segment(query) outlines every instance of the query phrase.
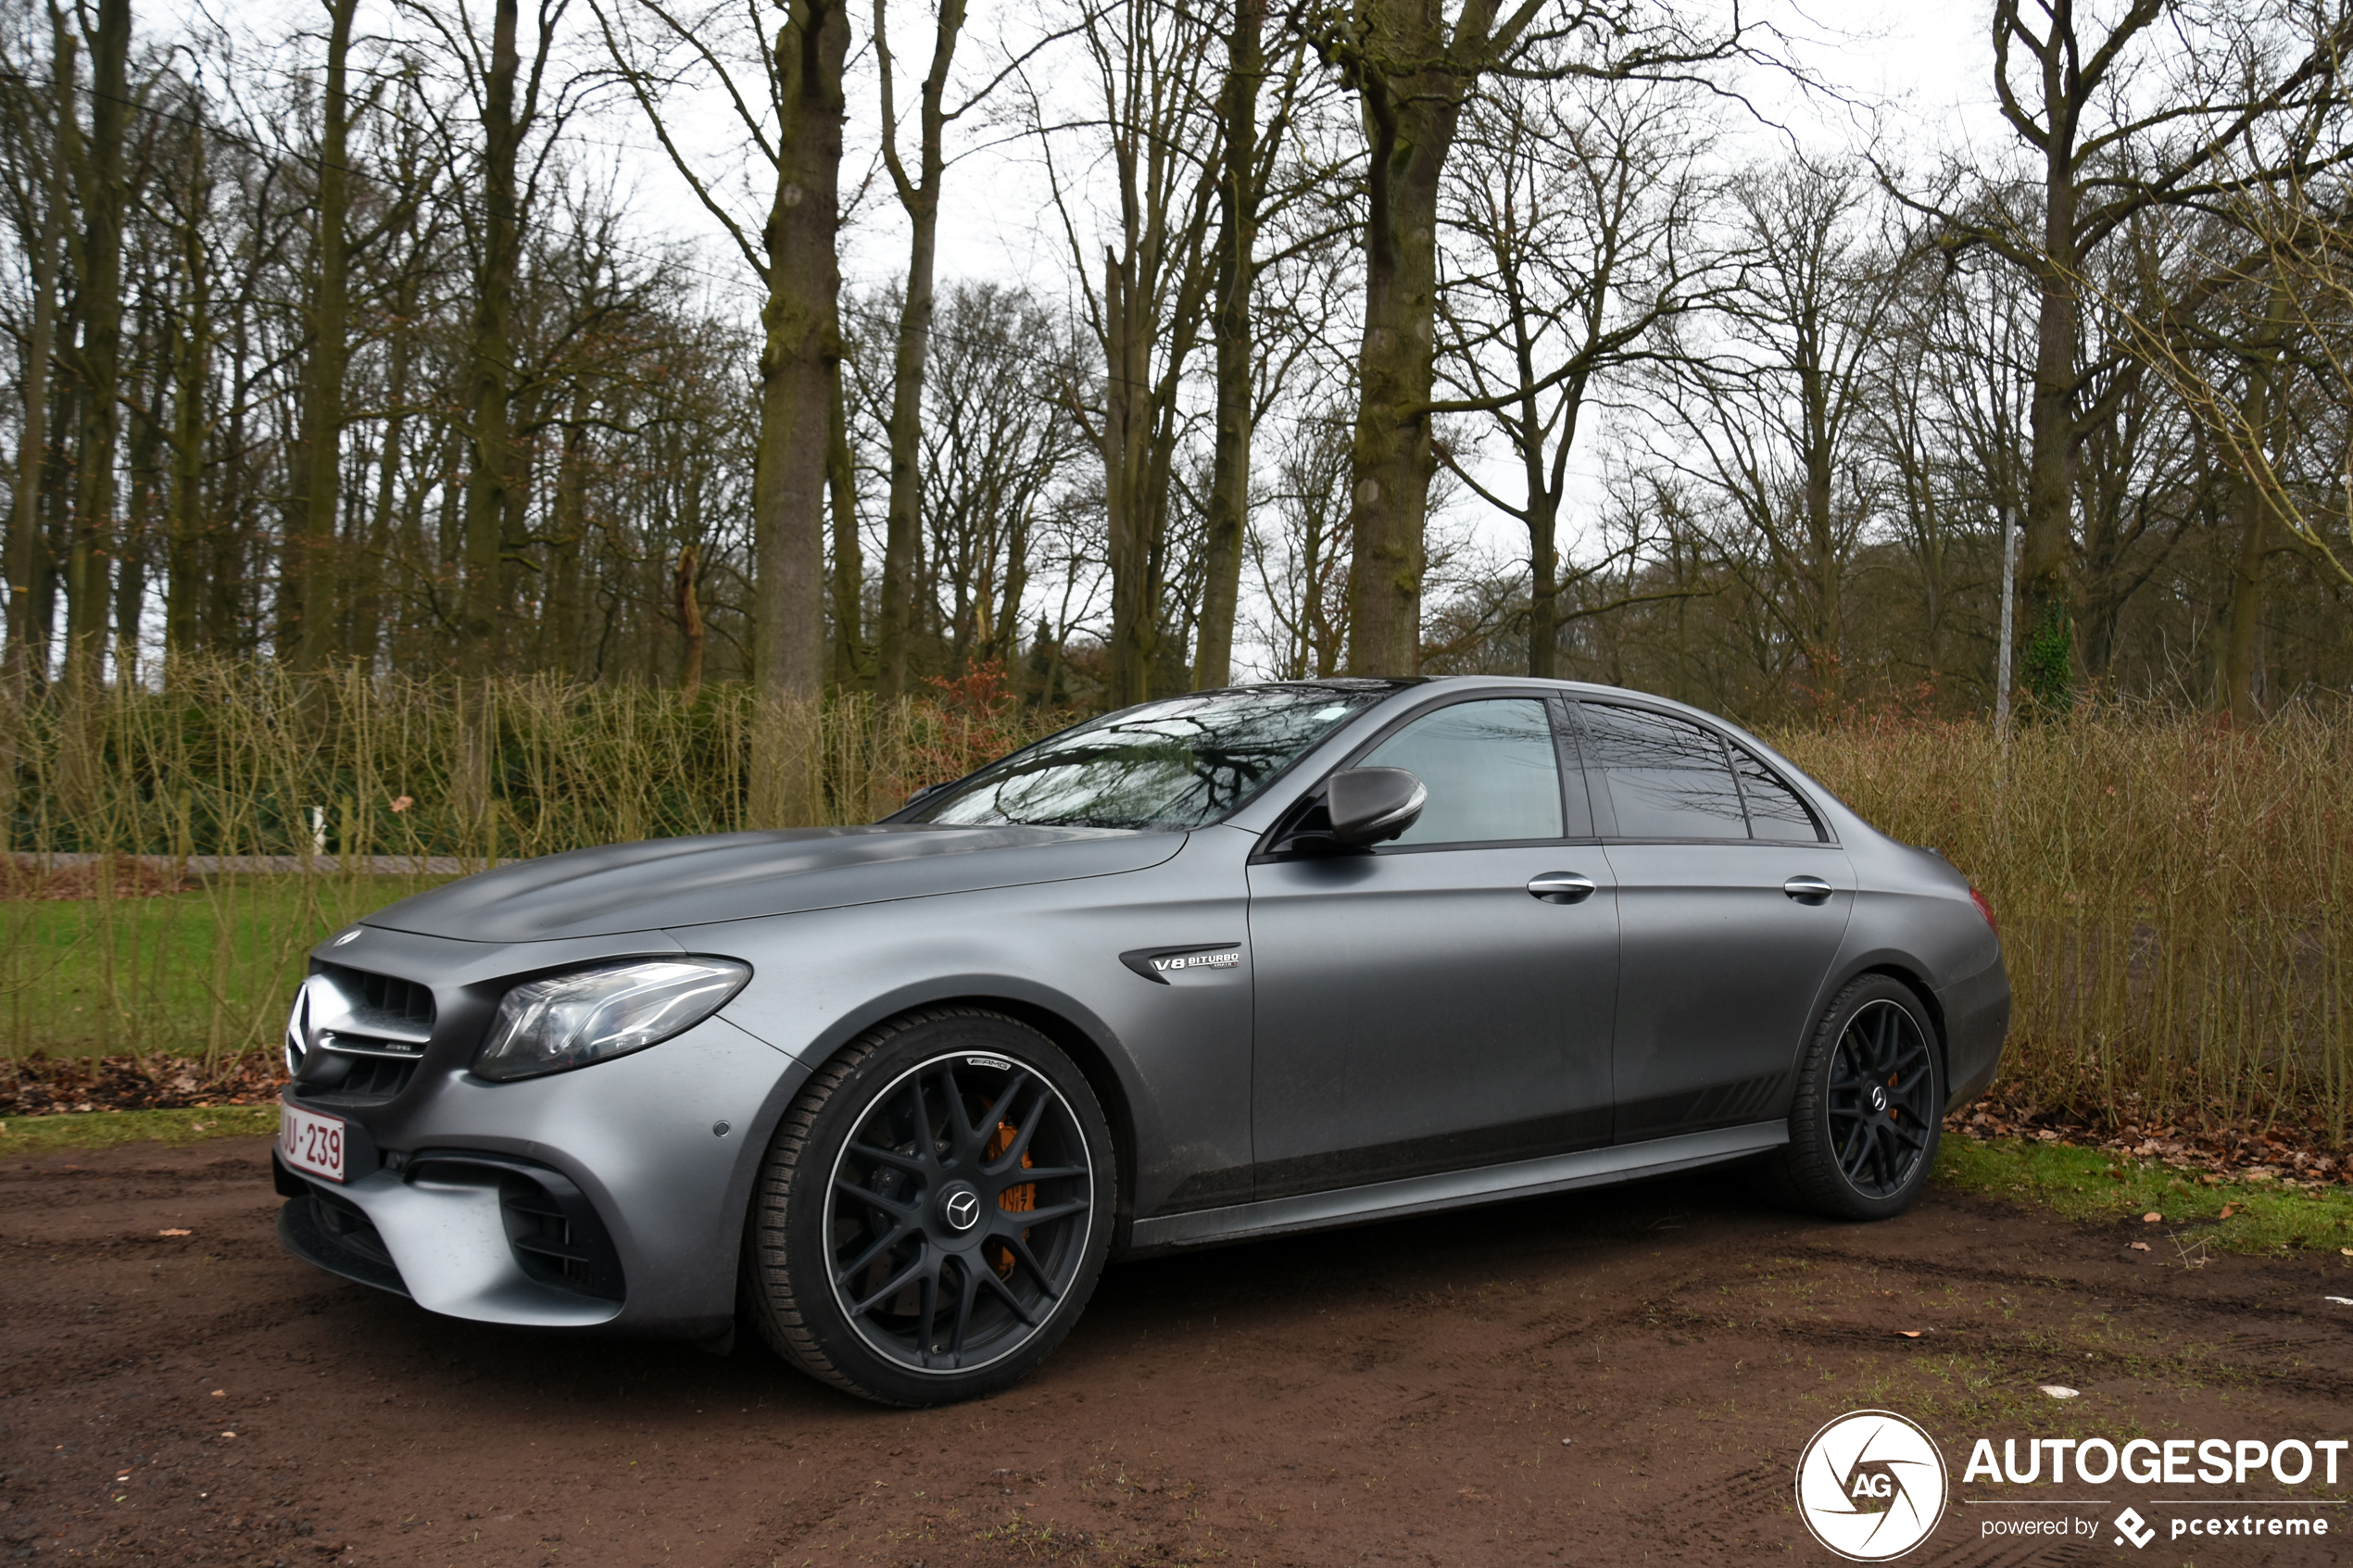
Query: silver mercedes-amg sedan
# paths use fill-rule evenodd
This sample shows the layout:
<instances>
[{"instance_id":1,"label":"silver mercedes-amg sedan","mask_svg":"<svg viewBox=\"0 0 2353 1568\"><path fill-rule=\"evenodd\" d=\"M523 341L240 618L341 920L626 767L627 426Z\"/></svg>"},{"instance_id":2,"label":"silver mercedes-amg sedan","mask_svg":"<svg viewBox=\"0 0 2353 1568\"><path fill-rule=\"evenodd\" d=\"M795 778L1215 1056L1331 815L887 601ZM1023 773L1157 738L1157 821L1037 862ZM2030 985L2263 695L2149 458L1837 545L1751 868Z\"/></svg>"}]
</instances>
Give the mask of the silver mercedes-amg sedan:
<instances>
[{"instance_id":1,"label":"silver mercedes-amg sedan","mask_svg":"<svg viewBox=\"0 0 2353 1568\"><path fill-rule=\"evenodd\" d=\"M1071 1328L1109 1260L1743 1162L1784 1201L1853 1220L1898 1214L1928 1178L1943 1114L1989 1083L2006 1034L2010 997L1990 906L1936 853L1890 841L1752 735L1690 708L1606 686L1471 677L1268 684L1155 701L1076 726L915 799L878 825L631 843L505 866L391 906L321 945L293 1010L275 1172L284 1245L321 1268L474 1321L729 1340L740 1316L805 1371L870 1399L921 1406L997 1389L1034 1368Z\"/></svg>"}]
</instances>

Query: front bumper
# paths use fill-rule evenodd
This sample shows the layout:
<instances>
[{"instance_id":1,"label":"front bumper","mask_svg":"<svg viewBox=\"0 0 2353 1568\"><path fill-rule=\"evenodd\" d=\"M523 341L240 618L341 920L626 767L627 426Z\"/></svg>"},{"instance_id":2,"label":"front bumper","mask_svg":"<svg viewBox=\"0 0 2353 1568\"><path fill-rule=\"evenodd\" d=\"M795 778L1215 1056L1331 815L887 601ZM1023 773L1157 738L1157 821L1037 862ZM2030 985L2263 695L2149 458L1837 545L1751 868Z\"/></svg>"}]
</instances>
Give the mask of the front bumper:
<instances>
[{"instance_id":1,"label":"front bumper","mask_svg":"<svg viewBox=\"0 0 2353 1568\"><path fill-rule=\"evenodd\" d=\"M279 1189L291 1195L279 1228L287 1249L327 1271L408 1296L433 1311L481 1322L691 1336L721 1333L732 1321L743 1220L761 1150L807 1069L721 1017L630 1056L541 1078L493 1085L461 1071L424 1072L391 1103L372 1108L321 1107L361 1129L350 1141L355 1169L344 1185L317 1181L277 1166Z\"/></svg>"}]
</instances>

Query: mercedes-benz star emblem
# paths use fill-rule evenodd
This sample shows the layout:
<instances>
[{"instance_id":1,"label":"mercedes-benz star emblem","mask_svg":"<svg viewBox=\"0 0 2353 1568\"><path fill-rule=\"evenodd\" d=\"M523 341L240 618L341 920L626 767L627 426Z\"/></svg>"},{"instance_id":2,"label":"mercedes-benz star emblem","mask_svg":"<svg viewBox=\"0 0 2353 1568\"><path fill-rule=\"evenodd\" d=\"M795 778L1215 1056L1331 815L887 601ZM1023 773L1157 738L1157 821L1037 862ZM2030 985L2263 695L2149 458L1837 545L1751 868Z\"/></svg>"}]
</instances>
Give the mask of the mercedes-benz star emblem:
<instances>
[{"instance_id":1,"label":"mercedes-benz star emblem","mask_svg":"<svg viewBox=\"0 0 2353 1568\"><path fill-rule=\"evenodd\" d=\"M947 1197L942 1207L943 1216L953 1229L959 1232L968 1231L976 1223L980 1214L980 1202L976 1194L967 1189L955 1191Z\"/></svg>"},{"instance_id":2,"label":"mercedes-benz star emblem","mask_svg":"<svg viewBox=\"0 0 2353 1568\"><path fill-rule=\"evenodd\" d=\"M1873 1085L1870 1091L1870 1103L1874 1110L1884 1111L1887 1106L1887 1096L1884 1086Z\"/></svg>"}]
</instances>

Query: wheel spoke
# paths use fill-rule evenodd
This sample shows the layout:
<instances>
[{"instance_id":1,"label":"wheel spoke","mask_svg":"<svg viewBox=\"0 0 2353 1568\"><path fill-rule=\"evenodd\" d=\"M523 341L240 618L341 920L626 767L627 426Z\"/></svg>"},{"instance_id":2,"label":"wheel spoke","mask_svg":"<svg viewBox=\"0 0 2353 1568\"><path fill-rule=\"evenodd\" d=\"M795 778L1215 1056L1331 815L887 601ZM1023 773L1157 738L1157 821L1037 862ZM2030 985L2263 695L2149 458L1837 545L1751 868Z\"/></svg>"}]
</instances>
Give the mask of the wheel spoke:
<instances>
[{"instance_id":1,"label":"wheel spoke","mask_svg":"<svg viewBox=\"0 0 2353 1568\"><path fill-rule=\"evenodd\" d=\"M1036 1283L1041 1294L1050 1299L1058 1299L1060 1295L1051 1277L1037 1259L1030 1248L1026 1234L1016 1231L1008 1233L1001 1238L1019 1268L1026 1272Z\"/></svg>"},{"instance_id":2,"label":"wheel spoke","mask_svg":"<svg viewBox=\"0 0 2353 1568\"><path fill-rule=\"evenodd\" d=\"M997 1274L991 1268L972 1271L978 1284L989 1289L1029 1328L1037 1327L1039 1321ZM1050 1289L1045 1292L1051 1299L1053 1294Z\"/></svg>"},{"instance_id":3,"label":"wheel spoke","mask_svg":"<svg viewBox=\"0 0 2353 1568\"><path fill-rule=\"evenodd\" d=\"M920 1210L915 1206L904 1204L855 1183L840 1183L836 1189L838 1196L862 1203L890 1217L903 1225L920 1223Z\"/></svg>"},{"instance_id":4,"label":"wheel spoke","mask_svg":"<svg viewBox=\"0 0 2353 1568\"><path fill-rule=\"evenodd\" d=\"M933 1355L940 1291L940 1263L936 1260L932 1268L923 1275L919 1283L917 1319L918 1328L916 1342L918 1352L927 1366Z\"/></svg>"},{"instance_id":5,"label":"wheel spoke","mask_svg":"<svg viewBox=\"0 0 2353 1568\"><path fill-rule=\"evenodd\" d=\"M1088 1168L1084 1166L1023 1168L1017 1172L1018 1180L1005 1185L1012 1186L1091 1174Z\"/></svg>"},{"instance_id":6,"label":"wheel spoke","mask_svg":"<svg viewBox=\"0 0 2353 1568\"><path fill-rule=\"evenodd\" d=\"M1013 1214L1009 1211L1000 1210L1009 1219L1017 1219L1022 1228L1032 1229L1075 1214L1086 1212L1091 1206L1090 1200L1082 1198L1046 1208Z\"/></svg>"},{"instance_id":7,"label":"wheel spoke","mask_svg":"<svg viewBox=\"0 0 2353 1568\"><path fill-rule=\"evenodd\" d=\"M1835 1143L1835 1153L1840 1168L1851 1177L1860 1178L1860 1154L1869 1138L1869 1123L1857 1119Z\"/></svg>"},{"instance_id":8,"label":"wheel spoke","mask_svg":"<svg viewBox=\"0 0 2353 1568\"><path fill-rule=\"evenodd\" d=\"M993 1272L986 1267L975 1267L973 1258L966 1254L957 1259L959 1286L948 1351L951 1357L962 1355L980 1281L984 1277L994 1279Z\"/></svg>"},{"instance_id":9,"label":"wheel spoke","mask_svg":"<svg viewBox=\"0 0 2353 1568\"><path fill-rule=\"evenodd\" d=\"M845 1152L855 1157L892 1167L920 1177L928 1174L935 1163L921 1153L912 1154L862 1142L851 1142Z\"/></svg>"},{"instance_id":10,"label":"wheel spoke","mask_svg":"<svg viewBox=\"0 0 2353 1568\"><path fill-rule=\"evenodd\" d=\"M993 1138L995 1131L1004 1121L1019 1093L1027 1084L1029 1075L1017 1066L1008 1078L1007 1084L985 1115L982 1125L989 1129L989 1136Z\"/></svg>"},{"instance_id":11,"label":"wheel spoke","mask_svg":"<svg viewBox=\"0 0 2353 1568\"><path fill-rule=\"evenodd\" d=\"M851 1261L839 1267L835 1274L836 1283L846 1287L855 1276L890 1248L905 1238L910 1233L908 1227L900 1224L887 1231Z\"/></svg>"},{"instance_id":12,"label":"wheel spoke","mask_svg":"<svg viewBox=\"0 0 2353 1568\"><path fill-rule=\"evenodd\" d=\"M989 1169L992 1173L1012 1170L1018 1167L1051 1102L1045 1094L1037 1097L1028 1112L1016 1128L1014 1137Z\"/></svg>"},{"instance_id":13,"label":"wheel spoke","mask_svg":"<svg viewBox=\"0 0 2353 1568\"><path fill-rule=\"evenodd\" d=\"M907 1092L912 1101L913 1117L912 1137L917 1147L937 1156L937 1137L933 1128L921 1074L917 1073L908 1078Z\"/></svg>"},{"instance_id":14,"label":"wheel spoke","mask_svg":"<svg viewBox=\"0 0 2353 1568\"><path fill-rule=\"evenodd\" d=\"M898 1294L920 1275L925 1275L927 1263L931 1262L930 1249L927 1246L912 1260L873 1293L850 1307L850 1313L853 1317L865 1315L876 1307Z\"/></svg>"},{"instance_id":15,"label":"wheel spoke","mask_svg":"<svg viewBox=\"0 0 2353 1568\"><path fill-rule=\"evenodd\" d=\"M942 1063L939 1071L945 1099L952 1162L961 1165L976 1161L982 1141L978 1129L973 1125L966 1113L962 1089L956 1079L954 1062Z\"/></svg>"}]
</instances>

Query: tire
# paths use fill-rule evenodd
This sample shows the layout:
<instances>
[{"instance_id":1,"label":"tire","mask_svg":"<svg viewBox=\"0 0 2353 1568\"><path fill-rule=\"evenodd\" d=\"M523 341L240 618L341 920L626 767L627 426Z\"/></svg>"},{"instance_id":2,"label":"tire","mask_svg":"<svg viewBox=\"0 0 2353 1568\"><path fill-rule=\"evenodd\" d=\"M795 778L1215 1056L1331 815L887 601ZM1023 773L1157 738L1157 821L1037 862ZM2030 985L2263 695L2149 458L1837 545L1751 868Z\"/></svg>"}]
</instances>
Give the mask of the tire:
<instances>
[{"instance_id":1,"label":"tire","mask_svg":"<svg viewBox=\"0 0 2353 1568\"><path fill-rule=\"evenodd\" d=\"M1108 1122L1084 1076L1047 1037L1011 1018L979 1010L937 1009L894 1020L857 1040L816 1073L785 1116L759 1173L748 1239L748 1291L756 1325L774 1348L813 1376L873 1401L912 1407L949 1403L1001 1389L1028 1374L1055 1348L1083 1311L1105 1263L1116 1210L1116 1167Z\"/></svg>"},{"instance_id":2,"label":"tire","mask_svg":"<svg viewBox=\"0 0 2353 1568\"><path fill-rule=\"evenodd\" d=\"M1764 1166L1766 1192L1788 1205L1842 1220L1882 1220L1900 1214L1917 1199L1935 1161L1944 1110L1944 1078L1934 1028L1915 991L1891 976L1863 975L1836 995L1806 1046L1789 1117L1790 1143Z\"/></svg>"}]
</instances>

